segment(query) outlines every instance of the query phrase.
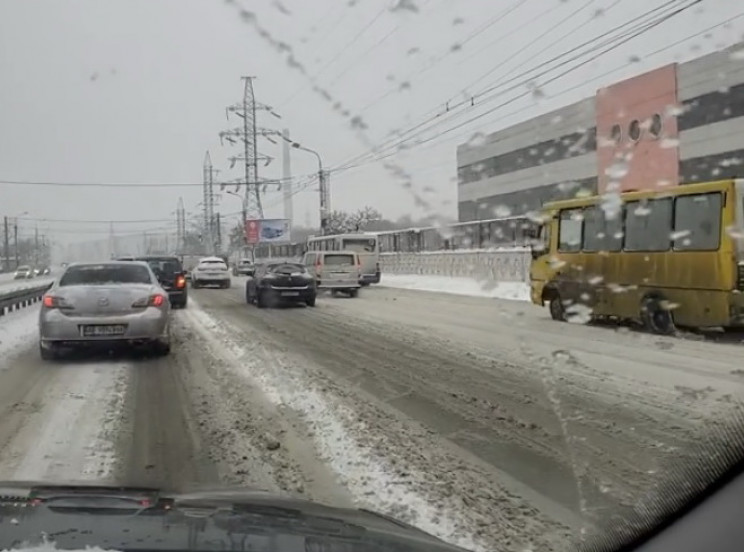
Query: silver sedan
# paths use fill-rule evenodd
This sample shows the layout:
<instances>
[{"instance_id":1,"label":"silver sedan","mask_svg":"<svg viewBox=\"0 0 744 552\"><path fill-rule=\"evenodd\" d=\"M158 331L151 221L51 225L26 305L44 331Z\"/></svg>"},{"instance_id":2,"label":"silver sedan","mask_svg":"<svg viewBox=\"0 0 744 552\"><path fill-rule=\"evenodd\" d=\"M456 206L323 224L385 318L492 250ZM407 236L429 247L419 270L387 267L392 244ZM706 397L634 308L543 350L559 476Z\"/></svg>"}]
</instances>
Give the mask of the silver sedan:
<instances>
[{"instance_id":1,"label":"silver sedan","mask_svg":"<svg viewBox=\"0 0 744 552\"><path fill-rule=\"evenodd\" d=\"M170 305L167 294L160 285L147 263L127 261L111 261L100 263L81 263L69 265L44 296L39 319L40 354L43 359L50 360L57 358L66 350L88 348L110 349L114 347L136 348L145 347L157 355L167 355L170 351Z\"/></svg>"}]
</instances>

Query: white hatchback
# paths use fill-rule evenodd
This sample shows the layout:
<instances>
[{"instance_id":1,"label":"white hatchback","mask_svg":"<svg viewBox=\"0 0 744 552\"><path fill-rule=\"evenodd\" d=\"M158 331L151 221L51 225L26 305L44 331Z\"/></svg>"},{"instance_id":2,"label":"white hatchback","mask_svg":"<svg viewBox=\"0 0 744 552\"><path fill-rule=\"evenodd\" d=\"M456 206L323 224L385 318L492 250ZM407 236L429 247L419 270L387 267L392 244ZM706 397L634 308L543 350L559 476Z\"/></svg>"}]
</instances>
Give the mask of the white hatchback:
<instances>
[{"instance_id":1,"label":"white hatchback","mask_svg":"<svg viewBox=\"0 0 744 552\"><path fill-rule=\"evenodd\" d=\"M218 257L206 257L201 259L191 273L191 283L193 288L197 288L207 286L217 286L223 288L229 288L231 285L231 279L227 265L224 260Z\"/></svg>"}]
</instances>

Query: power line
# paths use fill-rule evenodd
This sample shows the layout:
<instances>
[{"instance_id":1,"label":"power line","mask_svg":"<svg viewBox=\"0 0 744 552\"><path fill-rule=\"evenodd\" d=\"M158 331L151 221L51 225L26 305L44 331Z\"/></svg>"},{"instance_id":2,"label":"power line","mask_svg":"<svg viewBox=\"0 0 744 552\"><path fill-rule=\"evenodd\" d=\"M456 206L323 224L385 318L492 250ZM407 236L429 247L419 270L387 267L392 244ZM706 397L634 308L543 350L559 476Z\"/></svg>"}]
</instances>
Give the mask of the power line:
<instances>
[{"instance_id":1,"label":"power line","mask_svg":"<svg viewBox=\"0 0 744 552\"><path fill-rule=\"evenodd\" d=\"M184 187L203 187L203 183L178 183L174 182L166 183L147 183L143 182L133 183L90 182L58 181L44 181L22 180L0 179L0 185L49 186L55 187L110 188L161 188ZM270 179L274 182L291 182L312 175L309 173L302 175L297 175L285 178ZM214 184L227 184L217 182Z\"/></svg>"},{"instance_id":2,"label":"power line","mask_svg":"<svg viewBox=\"0 0 744 552\"><path fill-rule=\"evenodd\" d=\"M365 32L384 14L388 7L384 6L363 28L354 35L352 39L345 44L342 48L338 49L335 55L325 63L321 68L314 72L316 81L325 71L333 63L346 52L349 47L354 44L357 39ZM303 83L279 105L279 109L291 101L307 88L308 84L307 83Z\"/></svg>"},{"instance_id":3,"label":"power line","mask_svg":"<svg viewBox=\"0 0 744 552\"><path fill-rule=\"evenodd\" d=\"M452 119L462 114L455 114L454 110L464 106L470 107L474 106L476 98L487 94L498 88L509 84L537 69L545 66L578 49L588 46L595 47L599 45L591 44L610 34L634 24L640 19L644 18L660 9L661 8L657 7L629 20L602 34L586 41L573 48L522 73L506 81L501 81L495 86L485 90L467 99L450 106L448 100L444 112L439 112L435 115L426 119L409 129L391 138L389 138L377 147L377 149L387 149L391 147L395 147L411 138L401 139L407 134L414 132L423 127L431 123L436 122L434 126L444 123L446 119ZM501 92L496 97L526 84L532 79L538 78L548 72L591 52L585 52L563 62L556 67L550 68L538 75L534 75L525 81L519 82L515 85ZM504 63L500 63L490 70L488 74L501 67ZM672 0L661 7L662 8L677 1L678 0ZM620 35L609 40L616 40L627 35ZM393 141L398 140L400 141L391 145L385 145ZM370 155L373 151L361 155L361 157ZM481 104L487 103L492 100L486 99ZM598 46L606 44L606 41ZM417 132L416 135L420 134L422 132ZM436 121L441 118L442 120Z\"/></svg>"},{"instance_id":4,"label":"power line","mask_svg":"<svg viewBox=\"0 0 744 552\"><path fill-rule=\"evenodd\" d=\"M532 72L535 68L530 69L511 79L477 94L470 100L461 102L452 108L418 124L395 137L386 140L378 146L367 152L356 156L347 162L353 165L367 157L373 162L396 155L397 148L429 130L448 121L464 115L467 111L452 112L454 109L466 105L470 107L475 106L475 98L490 95L479 103L479 107L497 98L553 71L592 52L597 46L590 43L638 20L637 17L604 34L583 43L567 52L572 52L584 46L591 46L592 50L580 53L558 64L502 90L497 91L498 88L514 82ZM548 84L585 65L634 38L642 34L695 5L702 0L694 0L690 4L666 13L647 23L639 29L621 34L598 44L602 46L610 46L597 54L543 83ZM416 144L420 145L480 118L531 93L529 89L519 95L476 117ZM556 56L547 62L541 63L537 68L559 59L566 53ZM641 18L659 9L658 8L642 14ZM382 152L393 148L394 152L380 155ZM429 128L421 128L431 123L435 123ZM347 164L342 164L338 168L342 168ZM389 143L392 139L398 142ZM408 134L412 134L404 138Z\"/></svg>"}]
</instances>

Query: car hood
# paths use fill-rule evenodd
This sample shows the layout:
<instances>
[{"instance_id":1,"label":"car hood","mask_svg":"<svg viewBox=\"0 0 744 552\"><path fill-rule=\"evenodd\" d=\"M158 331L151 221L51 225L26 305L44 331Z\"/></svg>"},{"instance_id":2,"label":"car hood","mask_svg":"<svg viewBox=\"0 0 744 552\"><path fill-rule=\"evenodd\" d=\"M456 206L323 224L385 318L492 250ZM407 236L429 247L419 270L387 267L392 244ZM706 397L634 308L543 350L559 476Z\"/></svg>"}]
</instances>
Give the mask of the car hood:
<instances>
[{"instance_id":1,"label":"car hood","mask_svg":"<svg viewBox=\"0 0 744 552\"><path fill-rule=\"evenodd\" d=\"M312 550L355 552L391 551L402 552L455 552L462 551L412 527L385 516L364 510L335 508L304 500L279 496L247 488L196 488L174 491L151 488L112 487L73 483L63 485L35 482L0 483L0 549L11 549L21 543L30 547L52 540L58 549L80 549L90 545L119 550L251 550L293 552Z\"/></svg>"}]
</instances>

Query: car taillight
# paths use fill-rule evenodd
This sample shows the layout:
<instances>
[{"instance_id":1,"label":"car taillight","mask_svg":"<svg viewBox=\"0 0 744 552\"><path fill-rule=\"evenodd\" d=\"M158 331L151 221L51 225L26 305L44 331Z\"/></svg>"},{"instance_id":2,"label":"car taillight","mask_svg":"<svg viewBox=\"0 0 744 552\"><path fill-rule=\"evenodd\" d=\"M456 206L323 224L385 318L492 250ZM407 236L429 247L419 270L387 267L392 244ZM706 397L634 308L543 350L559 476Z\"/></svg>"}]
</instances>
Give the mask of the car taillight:
<instances>
[{"instance_id":1,"label":"car taillight","mask_svg":"<svg viewBox=\"0 0 744 552\"><path fill-rule=\"evenodd\" d=\"M185 287L186 283L186 281L185 276L181 275L176 278L176 280L175 284L177 288L181 288Z\"/></svg>"},{"instance_id":2,"label":"car taillight","mask_svg":"<svg viewBox=\"0 0 744 552\"><path fill-rule=\"evenodd\" d=\"M132 304L132 307L137 308L142 308L151 306L156 307L160 307L164 305L165 301L165 296L161 294L155 294L148 297L139 299Z\"/></svg>"},{"instance_id":3,"label":"car taillight","mask_svg":"<svg viewBox=\"0 0 744 552\"><path fill-rule=\"evenodd\" d=\"M72 309L73 307L62 298L54 295L47 294L43 296L42 302L44 307L50 309Z\"/></svg>"}]
</instances>

